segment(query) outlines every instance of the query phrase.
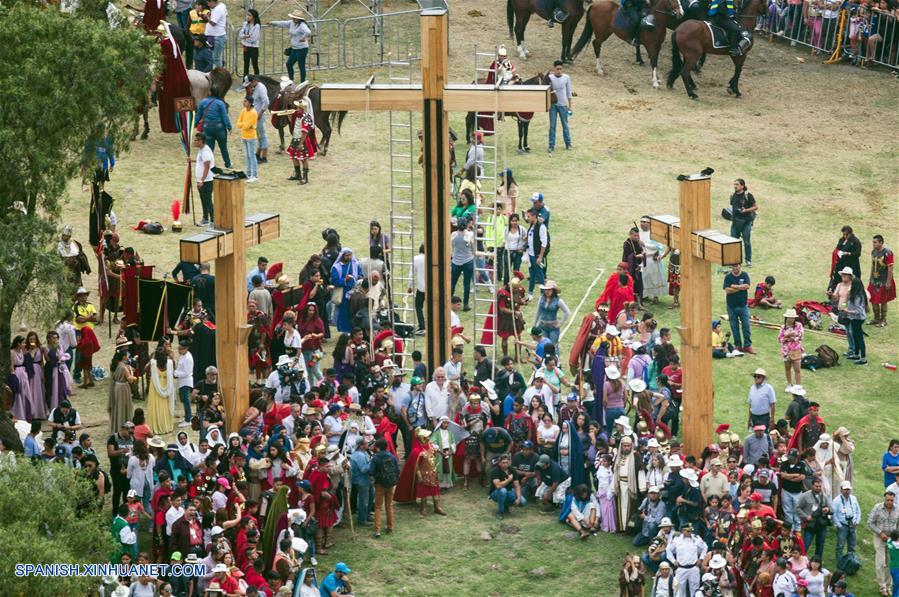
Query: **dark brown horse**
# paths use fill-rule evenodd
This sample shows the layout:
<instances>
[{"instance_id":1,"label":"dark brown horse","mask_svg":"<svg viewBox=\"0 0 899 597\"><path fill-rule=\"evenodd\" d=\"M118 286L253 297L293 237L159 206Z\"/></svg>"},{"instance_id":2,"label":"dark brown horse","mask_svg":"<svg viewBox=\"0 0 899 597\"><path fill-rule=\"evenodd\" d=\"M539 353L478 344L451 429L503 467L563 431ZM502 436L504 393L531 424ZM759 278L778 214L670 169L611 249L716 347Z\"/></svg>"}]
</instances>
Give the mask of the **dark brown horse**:
<instances>
[{"instance_id":1,"label":"dark brown horse","mask_svg":"<svg viewBox=\"0 0 899 597\"><path fill-rule=\"evenodd\" d=\"M504 115L510 116L516 119L518 127L518 152L522 153L529 150L527 138L529 125L535 113L505 113ZM549 85L548 73L538 73L538 75L526 80L518 79L513 85ZM468 112L466 116L466 141L470 140L476 128L476 112ZM478 117L483 123L485 113L478 113ZM483 84L487 82L483 79L479 79L476 83Z\"/></svg>"},{"instance_id":2,"label":"dark brown horse","mask_svg":"<svg viewBox=\"0 0 899 597\"><path fill-rule=\"evenodd\" d=\"M679 75L682 79L688 96L692 99L698 99L696 92L697 85L692 78L691 71L703 54L728 55L731 49L727 46L720 48L714 47L712 36L705 21L689 20L678 26L672 36L672 68L667 77L667 88L671 88ZM766 0L737 0L736 6L738 23L747 31L753 31L757 17L767 15L768 8ZM740 56L731 56L734 66L734 73L728 84L727 92L738 98L742 96L739 87L739 80L745 59L752 47L752 42Z\"/></svg>"},{"instance_id":3,"label":"dark brown horse","mask_svg":"<svg viewBox=\"0 0 899 597\"><path fill-rule=\"evenodd\" d=\"M547 20L552 17L552 11L547 9L548 4L547 0L506 0L507 21L510 37L515 39L517 47L518 54L521 59L526 59L530 53L525 46L524 37L526 27L531 16L535 14L542 19ZM592 0L558 0L560 8L566 12L568 16L561 25L562 29L562 46L560 60L566 63L571 63L572 59L571 52L572 41L578 24Z\"/></svg>"},{"instance_id":4,"label":"dark brown horse","mask_svg":"<svg viewBox=\"0 0 899 597\"><path fill-rule=\"evenodd\" d=\"M294 109L294 102L307 96L312 103L315 125L321 132L321 138L318 144L318 152L324 157L327 153L330 139L334 126L339 133L348 111L333 112L321 110L320 93L320 88L312 83L308 83L300 85L292 84L282 90L279 82L269 77L258 75L249 75L249 81L257 80L266 87L270 101L269 109L273 111ZM280 153L285 150L285 137L284 128L291 130L289 116L272 115L272 123L278 130L280 143L279 148Z\"/></svg>"},{"instance_id":5,"label":"dark brown horse","mask_svg":"<svg viewBox=\"0 0 899 597\"><path fill-rule=\"evenodd\" d=\"M601 46L613 33L622 40L628 41L630 36L629 31L614 26L615 16L620 6L615 0L598 0L587 10L584 29L573 50L574 57L578 56L592 36L597 74L605 75L600 60ZM652 69L652 84L655 89L661 85L658 73L658 57L669 27L673 28L683 16L683 11L679 0L656 0L651 12L655 19L655 27L651 30L640 28L639 35L640 44L646 47ZM636 48L636 63L644 65L639 44Z\"/></svg>"}]
</instances>

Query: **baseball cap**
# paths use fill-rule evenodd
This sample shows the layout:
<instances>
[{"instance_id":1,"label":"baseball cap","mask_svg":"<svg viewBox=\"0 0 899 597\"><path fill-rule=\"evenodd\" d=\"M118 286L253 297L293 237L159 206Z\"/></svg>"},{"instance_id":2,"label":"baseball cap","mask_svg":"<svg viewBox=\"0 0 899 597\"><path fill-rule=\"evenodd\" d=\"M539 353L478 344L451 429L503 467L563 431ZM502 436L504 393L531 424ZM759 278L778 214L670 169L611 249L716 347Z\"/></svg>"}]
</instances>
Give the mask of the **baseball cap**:
<instances>
[{"instance_id":1,"label":"baseball cap","mask_svg":"<svg viewBox=\"0 0 899 597\"><path fill-rule=\"evenodd\" d=\"M181 561L182 557L182 555L180 551L173 551L170 557L170 560Z\"/></svg>"},{"instance_id":2,"label":"baseball cap","mask_svg":"<svg viewBox=\"0 0 899 597\"><path fill-rule=\"evenodd\" d=\"M533 192L530 199L532 203L538 201L542 201L544 200L544 196L539 192Z\"/></svg>"},{"instance_id":3,"label":"baseball cap","mask_svg":"<svg viewBox=\"0 0 899 597\"><path fill-rule=\"evenodd\" d=\"M214 536L220 534L224 532L223 528L219 526L213 526L210 532L211 535Z\"/></svg>"},{"instance_id":4,"label":"baseball cap","mask_svg":"<svg viewBox=\"0 0 899 597\"><path fill-rule=\"evenodd\" d=\"M852 485L850 481L843 481L840 485L841 490L842 489L852 489Z\"/></svg>"},{"instance_id":5,"label":"baseball cap","mask_svg":"<svg viewBox=\"0 0 899 597\"><path fill-rule=\"evenodd\" d=\"M762 496L761 494L757 492L753 492L750 496L750 500L754 502L761 502L762 500Z\"/></svg>"},{"instance_id":6,"label":"baseball cap","mask_svg":"<svg viewBox=\"0 0 899 597\"><path fill-rule=\"evenodd\" d=\"M542 454L538 459L537 464L539 466L545 466L549 464L550 464L551 460L550 456L546 454Z\"/></svg>"},{"instance_id":7,"label":"baseball cap","mask_svg":"<svg viewBox=\"0 0 899 597\"><path fill-rule=\"evenodd\" d=\"M350 574L351 570L346 564L342 562L338 562L335 567L335 571L338 572L345 574Z\"/></svg>"},{"instance_id":8,"label":"baseball cap","mask_svg":"<svg viewBox=\"0 0 899 597\"><path fill-rule=\"evenodd\" d=\"M534 379L545 379L545 375L543 371L537 371L534 375Z\"/></svg>"},{"instance_id":9,"label":"baseball cap","mask_svg":"<svg viewBox=\"0 0 899 597\"><path fill-rule=\"evenodd\" d=\"M659 493L659 491L660 491L658 486L652 485L654 486L649 487L648 492L649 493Z\"/></svg>"},{"instance_id":10,"label":"baseball cap","mask_svg":"<svg viewBox=\"0 0 899 597\"><path fill-rule=\"evenodd\" d=\"M521 445L521 448L525 449L532 449L534 446L533 442L529 440L525 440Z\"/></svg>"}]
</instances>

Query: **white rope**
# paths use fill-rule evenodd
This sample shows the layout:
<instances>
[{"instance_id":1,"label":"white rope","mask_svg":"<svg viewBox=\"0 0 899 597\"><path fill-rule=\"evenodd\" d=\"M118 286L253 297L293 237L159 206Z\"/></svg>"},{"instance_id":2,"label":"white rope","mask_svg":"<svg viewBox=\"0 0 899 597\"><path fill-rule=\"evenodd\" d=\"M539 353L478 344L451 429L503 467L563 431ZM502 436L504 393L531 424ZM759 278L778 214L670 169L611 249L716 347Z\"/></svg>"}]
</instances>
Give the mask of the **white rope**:
<instances>
[{"instance_id":1,"label":"white rope","mask_svg":"<svg viewBox=\"0 0 899 597\"><path fill-rule=\"evenodd\" d=\"M604 269L600 269L597 275L585 292L581 300L574 311L573 311L564 330L560 333L559 343L561 344L562 339L576 319L577 314L591 292L604 274Z\"/></svg>"}]
</instances>

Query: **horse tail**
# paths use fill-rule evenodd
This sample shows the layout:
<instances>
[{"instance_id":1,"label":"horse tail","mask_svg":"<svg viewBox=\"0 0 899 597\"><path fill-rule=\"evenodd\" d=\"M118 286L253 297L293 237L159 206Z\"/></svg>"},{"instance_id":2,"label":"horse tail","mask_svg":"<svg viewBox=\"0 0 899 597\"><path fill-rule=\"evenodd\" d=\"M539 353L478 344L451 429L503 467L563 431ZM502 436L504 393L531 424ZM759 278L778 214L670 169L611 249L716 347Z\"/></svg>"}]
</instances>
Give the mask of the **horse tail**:
<instances>
[{"instance_id":1,"label":"horse tail","mask_svg":"<svg viewBox=\"0 0 899 597\"><path fill-rule=\"evenodd\" d=\"M341 128L342 124L348 113L347 111L340 111L338 112L332 112L331 118L336 120L336 126L339 136L341 133Z\"/></svg>"},{"instance_id":2,"label":"horse tail","mask_svg":"<svg viewBox=\"0 0 899 597\"><path fill-rule=\"evenodd\" d=\"M572 51L572 59L576 58L590 40L593 34L593 28L590 16L590 12L594 6L592 4L585 14L585 24L584 29L574 47Z\"/></svg>"},{"instance_id":3,"label":"horse tail","mask_svg":"<svg viewBox=\"0 0 899 597\"><path fill-rule=\"evenodd\" d=\"M506 5L506 16L509 33L510 38L514 38L514 29L515 13L514 9L513 0L507 0Z\"/></svg>"},{"instance_id":4,"label":"horse tail","mask_svg":"<svg viewBox=\"0 0 899 597\"><path fill-rule=\"evenodd\" d=\"M677 29L672 34L671 43L672 41L672 67L667 76L667 87L672 88L676 80L680 75L683 68L683 62L677 41Z\"/></svg>"}]
</instances>

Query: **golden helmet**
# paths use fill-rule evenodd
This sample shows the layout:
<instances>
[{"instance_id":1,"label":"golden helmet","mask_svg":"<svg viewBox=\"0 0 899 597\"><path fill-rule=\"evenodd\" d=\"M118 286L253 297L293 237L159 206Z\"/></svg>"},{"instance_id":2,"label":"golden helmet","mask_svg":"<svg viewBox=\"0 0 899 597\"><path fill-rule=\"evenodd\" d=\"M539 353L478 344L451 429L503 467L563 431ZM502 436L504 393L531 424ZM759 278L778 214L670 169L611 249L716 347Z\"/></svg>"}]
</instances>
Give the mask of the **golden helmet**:
<instances>
[{"instance_id":1,"label":"golden helmet","mask_svg":"<svg viewBox=\"0 0 899 597\"><path fill-rule=\"evenodd\" d=\"M637 423L637 429L639 432L644 433L648 430L648 426L646 422L642 420Z\"/></svg>"},{"instance_id":2,"label":"golden helmet","mask_svg":"<svg viewBox=\"0 0 899 597\"><path fill-rule=\"evenodd\" d=\"M724 447L730 443L730 434L728 433L720 433L718 436L718 442L721 447Z\"/></svg>"},{"instance_id":3,"label":"golden helmet","mask_svg":"<svg viewBox=\"0 0 899 597\"><path fill-rule=\"evenodd\" d=\"M740 440L740 439L739 435L731 431L730 436L730 442L733 444L739 444Z\"/></svg>"},{"instance_id":4,"label":"golden helmet","mask_svg":"<svg viewBox=\"0 0 899 597\"><path fill-rule=\"evenodd\" d=\"M318 455L324 453L326 450L326 446L323 444L319 443L314 449L314 453Z\"/></svg>"}]
</instances>

